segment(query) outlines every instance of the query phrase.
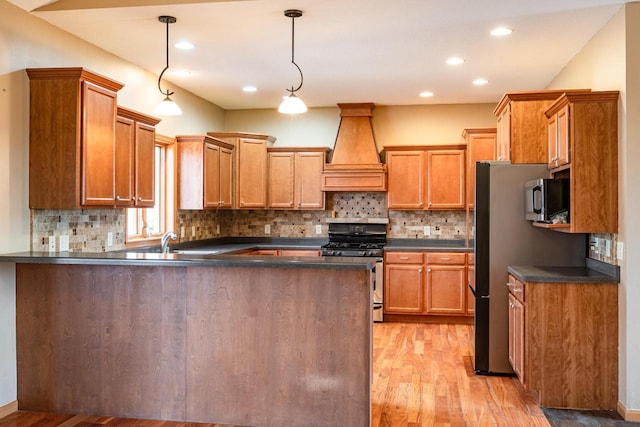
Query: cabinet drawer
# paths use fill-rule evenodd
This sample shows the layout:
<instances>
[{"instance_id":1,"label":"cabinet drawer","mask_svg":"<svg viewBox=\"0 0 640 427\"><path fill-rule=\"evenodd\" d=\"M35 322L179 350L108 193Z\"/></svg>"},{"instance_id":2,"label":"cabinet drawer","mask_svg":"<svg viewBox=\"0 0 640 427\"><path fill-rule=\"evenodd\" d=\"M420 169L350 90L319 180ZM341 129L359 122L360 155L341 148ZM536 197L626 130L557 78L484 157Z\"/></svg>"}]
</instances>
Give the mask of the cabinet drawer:
<instances>
[{"instance_id":1,"label":"cabinet drawer","mask_svg":"<svg viewBox=\"0 0 640 427\"><path fill-rule=\"evenodd\" d=\"M509 280L507 284L509 291L516 299L522 303L526 302L525 301L525 297L524 284L517 279L513 276L509 274Z\"/></svg>"},{"instance_id":2,"label":"cabinet drawer","mask_svg":"<svg viewBox=\"0 0 640 427\"><path fill-rule=\"evenodd\" d=\"M423 254L419 252L386 252L385 255L385 262L392 264L404 263L409 264L423 264Z\"/></svg>"},{"instance_id":3,"label":"cabinet drawer","mask_svg":"<svg viewBox=\"0 0 640 427\"><path fill-rule=\"evenodd\" d=\"M446 265L457 264L466 264L466 253L440 253L434 252L426 254L427 264L442 264Z\"/></svg>"}]
</instances>

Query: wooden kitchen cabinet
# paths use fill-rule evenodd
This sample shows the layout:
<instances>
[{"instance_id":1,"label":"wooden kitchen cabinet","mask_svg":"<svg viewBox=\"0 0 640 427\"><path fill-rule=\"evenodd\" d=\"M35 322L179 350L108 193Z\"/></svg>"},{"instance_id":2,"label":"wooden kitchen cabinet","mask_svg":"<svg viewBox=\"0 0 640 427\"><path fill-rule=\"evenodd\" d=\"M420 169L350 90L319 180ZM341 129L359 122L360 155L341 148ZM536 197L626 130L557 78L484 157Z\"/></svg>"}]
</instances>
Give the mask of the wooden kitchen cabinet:
<instances>
[{"instance_id":1,"label":"wooden kitchen cabinet","mask_svg":"<svg viewBox=\"0 0 640 427\"><path fill-rule=\"evenodd\" d=\"M115 205L119 207L154 207L155 201L155 127L161 120L123 107L118 107L116 120L115 153Z\"/></svg>"},{"instance_id":2,"label":"wooden kitchen cabinet","mask_svg":"<svg viewBox=\"0 0 640 427\"><path fill-rule=\"evenodd\" d=\"M424 280L424 265L423 254L420 252L387 252L384 256L384 268L385 272L384 281L384 314L424 314L424 293L425 289Z\"/></svg>"},{"instance_id":3,"label":"wooden kitchen cabinet","mask_svg":"<svg viewBox=\"0 0 640 427\"><path fill-rule=\"evenodd\" d=\"M328 148L276 148L270 147L268 151L268 207L274 209L304 210L325 209L325 194L321 189L321 176Z\"/></svg>"},{"instance_id":4,"label":"wooden kitchen cabinet","mask_svg":"<svg viewBox=\"0 0 640 427\"><path fill-rule=\"evenodd\" d=\"M426 253L426 260L427 273L426 284L427 288L425 314L463 315L466 314L467 275L466 270L466 254L462 253Z\"/></svg>"},{"instance_id":5,"label":"wooden kitchen cabinet","mask_svg":"<svg viewBox=\"0 0 640 427\"><path fill-rule=\"evenodd\" d=\"M573 93L588 92L588 90L546 90L548 91L525 92L510 92L505 94L493 112L497 118L497 160L509 160L513 163L547 163L549 158L548 152L549 148L547 126L548 126L545 112L563 93Z\"/></svg>"},{"instance_id":6,"label":"wooden kitchen cabinet","mask_svg":"<svg viewBox=\"0 0 640 427\"><path fill-rule=\"evenodd\" d=\"M544 112L548 120L549 144L556 142L558 160L549 161L553 178L570 178L570 224L545 224L533 223L537 226L573 233L618 233L618 154L618 127L617 110L619 91L594 92L568 93L562 96Z\"/></svg>"},{"instance_id":7,"label":"wooden kitchen cabinet","mask_svg":"<svg viewBox=\"0 0 640 427\"><path fill-rule=\"evenodd\" d=\"M509 358L524 387L535 399L540 406L546 407L615 410L618 399L618 283L582 283L520 282L510 274L509 323Z\"/></svg>"},{"instance_id":8,"label":"wooden kitchen cabinet","mask_svg":"<svg viewBox=\"0 0 640 427\"><path fill-rule=\"evenodd\" d=\"M235 168L234 179L235 196L234 207L238 209L265 209L267 205L268 159L267 150L274 142L275 138L267 135L233 132L208 132L207 135L227 142L234 146L235 156L234 166Z\"/></svg>"},{"instance_id":9,"label":"wooden kitchen cabinet","mask_svg":"<svg viewBox=\"0 0 640 427\"><path fill-rule=\"evenodd\" d=\"M178 209L187 210L193 210L231 208L233 204L233 145L229 144L224 141L208 136L200 135L182 135L176 137L177 147L177 175L178 189L177 193Z\"/></svg>"},{"instance_id":10,"label":"wooden kitchen cabinet","mask_svg":"<svg viewBox=\"0 0 640 427\"><path fill-rule=\"evenodd\" d=\"M446 146L401 146L385 147L385 152L388 175L387 208L392 209L465 209L465 200L466 174L465 153L466 145L448 145Z\"/></svg>"},{"instance_id":11,"label":"wooden kitchen cabinet","mask_svg":"<svg viewBox=\"0 0 640 427\"><path fill-rule=\"evenodd\" d=\"M75 209L87 206L112 207L116 205L116 127L117 91L122 88L122 84L82 68L42 68L26 70L30 80L29 207L39 209Z\"/></svg>"},{"instance_id":12,"label":"wooden kitchen cabinet","mask_svg":"<svg viewBox=\"0 0 640 427\"><path fill-rule=\"evenodd\" d=\"M496 159L496 146L497 128L480 128L478 129L466 129L462 132L467 144L466 155L467 159L466 174L466 190L467 204L468 208L473 210L475 206L475 176L476 162L481 161L488 161Z\"/></svg>"}]
</instances>

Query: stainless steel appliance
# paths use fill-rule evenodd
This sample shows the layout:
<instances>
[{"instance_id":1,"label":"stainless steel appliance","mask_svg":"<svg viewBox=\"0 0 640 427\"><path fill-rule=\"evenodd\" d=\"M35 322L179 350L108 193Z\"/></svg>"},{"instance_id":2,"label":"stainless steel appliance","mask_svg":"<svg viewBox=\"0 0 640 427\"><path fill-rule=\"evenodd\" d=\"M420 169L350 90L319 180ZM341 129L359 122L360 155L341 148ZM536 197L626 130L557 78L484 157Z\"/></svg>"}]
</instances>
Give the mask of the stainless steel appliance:
<instances>
[{"instance_id":1,"label":"stainless steel appliance","mask_svg":"<svg viewBox=\"0 0 640 427\"><path fill-rule=\"evenodd\" d=\"M557 213L563 211L567 212L567 222L570 222L568 215L570 204L570 181L567 177L560 179L537 179L526 182L524 187L525 191L526 219L539 222L552 222L552 217Z\"/></svg>"},{"instance_id":2,"label":"stainless steel appliance","mask_svg":"<svg viewBox=\"0 0 640 427\"><path fill-rule=\"evenodd\" d=\"M525 218L523 195L525 182L549 173L546 164L513 164L502 162L478 162L476 166L475 210L474 215L475 289L471 288L475 297L475 330L474 369L477 374L513 374L508 358L508 290L506 286L508 275L506 269L508 265L564 266L583 266L586 258L586 235L562 233L535 227Z\"/></svg>"},{"instance_id":3,"label":"stainless steel appliance","mask_svg":"<svg viewBox=\"0 0 640 427\"><path fill-rule=\"evenodd\" d=\"M329 223L329 242L321 248L321 256L367 257L376 258L376 264L374 269L372 315L374 322L383 322L383 249L386 242L386 224L374 223Z\"/></svg>"}]
</instances>

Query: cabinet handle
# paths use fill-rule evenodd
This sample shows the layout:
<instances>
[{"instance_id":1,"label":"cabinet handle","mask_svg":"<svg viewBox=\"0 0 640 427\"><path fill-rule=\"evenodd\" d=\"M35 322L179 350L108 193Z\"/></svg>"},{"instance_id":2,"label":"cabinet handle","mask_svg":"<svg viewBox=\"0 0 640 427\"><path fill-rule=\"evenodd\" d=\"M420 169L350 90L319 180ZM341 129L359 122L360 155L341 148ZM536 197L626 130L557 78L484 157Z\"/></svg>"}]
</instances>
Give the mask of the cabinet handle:
<instances>
[{"instance_id":1,"label":"cabinet handle","mask_svg":"<svg viewBox=\"0 0 640 427\"><path fill-rule=\"evenodd\" d=\"M419 204L420 208L421 207L423 206L423 202L421 201Z\"/></svg>"},{"instance_id":2,"label":"cabinet handle","mask_svg":"<svg viewBox=\"0 0 640 427\"><path fill-rule=\"evenodd\" d=\"M441 257L440 260L443 261L449 261L452 259L449 257Z\"/></svg>"},{"instance_id":3,"label":"cabinet handle","mask_svg":"<svg viewBox=\"0 0 640 427\"><path fill-rule=\"evenodd\" d=\"M143 200L142 197L138 197L138 201L142 201Z\"/></svg>"},{"instance_id":4,"label":"cabinet handle","mask_svg":"<svg viewBox=\"0 0 640 427\"><path fill-rule=\"evenodd\" d=\"M423 273L421 272L423 271L421 267L418 271L419 273Z\"/></svg>"},{"instance_id":5,"label":"cabinet handle","mask_svg":"<svg viewBox=\"0 0 640 427\"><path fill-rule=\"evenodd\" d=\"M428 268L427 271L428 272L430 273L432 271L431 268Z\"/></svg>"},{"instance_id":6,"label":"cabinet handle","mask_svg":"<svg viewBox=\"0 0 640 427\"><path fill-rule=\"evenodd\" d=\"M505 159L501 156L496 159L499 161L501 161Z\"/></svg>"},{"instance_id":7,"label":"cabinet handle","mask_svg":"<svg viewBox=\"0 0 640 427\"><path fill-rule=\"evenodd\" d=\"M399 259L403 260L407 260L410 258L407 256L400 256Z\"/></svg>"},{"instance_id":8,"label":"cabinet handle","mask_svg":"<svg viewBox=\"0 0 640 427\"><path fill-rule=\"evenodd\" d=\"M430 208L432 206L432 202L429 202L428 205Z\"/></svg>"},{"instance_id":9,"label":"cabinet handle","mask_svg":"<svg viewBox=\"0 0 640 427\"><path fill-rule=\"evenodd\" d=\"M116 196L115 199L116 201L120 201L121 200L120 196Z\"/></svg>"}]
</instances>

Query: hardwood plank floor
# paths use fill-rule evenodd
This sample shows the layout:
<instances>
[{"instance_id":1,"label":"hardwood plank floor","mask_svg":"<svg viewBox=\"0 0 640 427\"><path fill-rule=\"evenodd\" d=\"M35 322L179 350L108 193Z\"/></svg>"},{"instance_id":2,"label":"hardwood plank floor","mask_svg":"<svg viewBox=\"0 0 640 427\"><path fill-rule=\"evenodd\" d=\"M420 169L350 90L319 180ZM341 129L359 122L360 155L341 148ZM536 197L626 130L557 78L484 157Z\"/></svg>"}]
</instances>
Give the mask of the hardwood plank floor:
<instances>
[{"instance_id":1,"label":"hardwood plank floor","mask_svg":"<svg viewBox=\"0 0 640 427\"><path fill-rule=\"evenodd\" d=\"M395 323L374 323L372 405L372 427L471 426L500 426L517 427L550 426L540 408L531 400L526 398L517 379L513 377L476 376L473 371L472 338L473 329L471 325ZM216 427L232 427L209 424L184 423L86 416L17 412L0 420L0 427L47 427L52 426L75 427L181 427L185 426Z\"/></svg>"},{"instance_id":2,"label":"hardwood plank floor","mask_svg":"<svg viewBox=\"0 0 640 427\"><path fill-rule=\"evenodd\" d=\"M472 325L395 323L374 323L372 406L372 427L465 426L550 426L540 408L530 399L526 398L516 377L478 376L473 371L473 329Z\"/></svg>"}]
</instances>

